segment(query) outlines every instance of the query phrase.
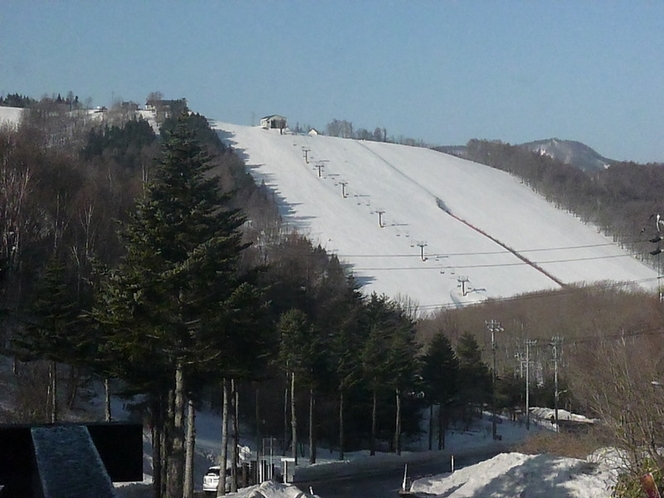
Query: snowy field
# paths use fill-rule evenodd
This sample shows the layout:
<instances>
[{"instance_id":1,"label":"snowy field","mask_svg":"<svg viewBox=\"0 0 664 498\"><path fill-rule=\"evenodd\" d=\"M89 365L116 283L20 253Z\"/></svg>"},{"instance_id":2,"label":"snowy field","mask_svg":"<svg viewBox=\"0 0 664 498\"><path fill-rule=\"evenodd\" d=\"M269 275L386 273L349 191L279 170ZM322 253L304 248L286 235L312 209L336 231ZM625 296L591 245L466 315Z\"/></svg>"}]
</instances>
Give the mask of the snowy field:
<instances>
[{"instance_id":1,"label":"snowy field","mask_svg":"<svg viewBox=\"0 0 664 498\"><path fill-rule=\"evenodd\" d=\"M20 121L21 115L23 110L19 108L5 107L0 107L0 126L5 125L16 125Z\"/></svg>"},{"instance_id":2,"label":"snowy field","mask_svg":"<svg viewBox=\"0 0 664 498\"><path fill-rule=\"evenodd\" d=\"M495 169L424 148L322 136L298 135L254 127L215 123L220 137L240 154L257 182L264 182L272 191L286 222L350 265L366 293L385 293L390 297L407 296L416 301L423 312L491 298L508 297L527 292L559 288L564 284L606 281L629 282L652 290L656 286L657 272L635 259L592 226L583 223L573 215L557 209L513 176Z\"/></svg>"}]
</instances>

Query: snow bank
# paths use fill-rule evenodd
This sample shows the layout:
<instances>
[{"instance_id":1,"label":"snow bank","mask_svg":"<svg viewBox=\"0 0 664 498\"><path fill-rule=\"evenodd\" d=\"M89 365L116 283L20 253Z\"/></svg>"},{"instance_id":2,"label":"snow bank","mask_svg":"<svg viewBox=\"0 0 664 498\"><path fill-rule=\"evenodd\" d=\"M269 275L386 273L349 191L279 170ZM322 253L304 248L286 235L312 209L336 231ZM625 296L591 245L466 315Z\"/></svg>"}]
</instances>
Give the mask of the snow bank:
<instances>
[{"instance_id":1,"label":"snow bank","mask_svg":"<svg viewBox=\"0 0 664 498\"><path fill-rule=\"evenodd\" d=\"M505 453L480 463L460 470L451 474L445 474L417 480L412 485L412 492L455 498L487 497L498 498L610 498L611 488L615 482L615 473L601 465L584 460L545 455L527 455L519 453Z\"/></svg>"}]
</instances>

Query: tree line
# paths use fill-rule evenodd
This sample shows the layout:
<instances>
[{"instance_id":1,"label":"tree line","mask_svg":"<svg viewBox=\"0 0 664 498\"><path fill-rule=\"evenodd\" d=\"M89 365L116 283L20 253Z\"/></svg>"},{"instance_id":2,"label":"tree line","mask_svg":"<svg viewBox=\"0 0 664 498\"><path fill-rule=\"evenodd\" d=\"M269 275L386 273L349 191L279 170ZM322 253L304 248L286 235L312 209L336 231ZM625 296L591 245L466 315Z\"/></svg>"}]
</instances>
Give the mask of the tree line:
<instances>
[{"instance_id":1,"label":"tree line","mask_svg":"<svg viewBox=\"0 0 664 498\"><path fill-rule=\"evenodd\" d=\"M25 108L33 105L37 103L37 101L29 96L16 93L13 94L8 94L4 96L0 95L0 106L7 107Z\"/></svg>"},{"instance_id":2,"label":"tree line","mask_svg":"<svg viewBox=\"0 0 664 498\"><path fill-rule=\"evenodd\" d=\"M417 433L425 382L421 349L416 340L416 320L405 306L378 295L364 296L340 261L282 224L267 189L254 183L233 151L223 145L202 116L190 113L165 120L158 137L147 122L135 118L120 125L91 122L47 99L30 109L19 127L0 130L2 234L2 354L13 357L16 380L15 412L3 416L25 422L56 421L75 404L78 390L94 377L118 382L124 395L141 394L153 437L156 496L189 496L193 485L187 464L193 453L193 436L185 437L193 425L194 407L206 402L238 411L239 392L243 389L265 394L251 397L254 411L264 414L253 422L256 434L281 434L283 447L297 458L302 434L308 433L309 458L314 461L320 440L344 450L368 445L372 453L384 448L400 453L405 435ZM290 426L286 432L278 416L267 416L281 412ZM28 399L26 386L35 382L39 385ZM335 419L321 415L332 409L339 415ZM273 399L274 392L285 392L285 398Z\"/></svg>"},{"instance_id":3,"label":"tree line","mask_svg":"<svg viewBox=\"0 0 664 498\"><path fill-rule=\"evenodd\" d=\"M601 405L621 378L634 387L658 376L655 349L639 331L659 331L661 317L648 298L615 287L543 294L505 303L491 302L467 310L443 311L427 320L417 316L410 305L377 295L365 296L343 263L282 223L268 188L253 181L232 149L223 145L204 117L191 113L165 119L158 136L142 119L94 121L47 98L31 108L18 128L0 129L0 244L1 353L14 359L15 384L13 413L0 413L6 421L58 421L76 403L78 391L96 377L126 394L142 394L141 411L151 427L155 461L155 496L191 496L191 473L194 408L209 404L225 414L222 453L230 446L229 461L237 460L236 427L227 426L235 412L254 429L258 448L261 436L277 436L286 451L298 459L308 438L309 459L315 461L319 443L345 451L363 448L400 452L409 436L419 435L421 414L428 408L430 447L444 448L446 430L455 422L467 427L490 406L495 386L497 408L516 417L523 406L524 378L510 349L499 350L496 372L490 369L492 345L486 343L484 319L497 318L518 338L526 326L531 337L565 336L573 355L563 369L559 389L566 406L614 418L616 430L624 430L617 405ZM604 358L621 362L644 346L654 361L637 373L612 370L613 377L603 384L593 380ZM550 356L535 356L544 371L532 388L531 403L554 405ZM623 438L636 452L639 433L659 437L637 411L627 387L621 400L633 406L634 422ZM628 335L615 340L611 336L617 329ZM590 373L583 368L592 362L599 366ZM599 342L583 342L589 335Z\"/></svg>"}]
</instances>

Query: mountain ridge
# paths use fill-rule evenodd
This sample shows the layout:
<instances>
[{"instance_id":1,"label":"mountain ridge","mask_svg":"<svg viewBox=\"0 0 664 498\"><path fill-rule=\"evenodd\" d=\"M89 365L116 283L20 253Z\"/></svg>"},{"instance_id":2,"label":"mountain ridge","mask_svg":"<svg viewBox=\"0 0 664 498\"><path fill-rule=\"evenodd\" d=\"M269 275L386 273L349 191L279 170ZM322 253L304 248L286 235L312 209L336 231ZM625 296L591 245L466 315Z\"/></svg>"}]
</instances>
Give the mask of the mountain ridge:
<instances>
[{"instance_id":1,"label":"mountain ridge","mask_svg":"<svg viewBox=\"0 0 664 498\"><path fill-rule=\"evenodd\" d=\"M586 172L592 172L602 170L607 168L617 161L605 157L587 145L581 142L572 140L566 140L555 138L551 138L518 144L516 146L538 154L545 155L557 161L574 166ZM468 145L434 146L434 150L464 158L468 158Z\"/></svg>"},{"instance_id":2,"label":"mountain ridge","mask_svg":"<svg viewBox=\"0 0 664 498\"><path fill-rule=\"evenodd\" d=\"M569 140L563 140L556 138L551 138L520 144L519 146L540 154L548 156L563 163L575 166L585 171L590 172L606 169L616 161L606 158L587 145L577 141Z\"/></svg>"}]
</instances>

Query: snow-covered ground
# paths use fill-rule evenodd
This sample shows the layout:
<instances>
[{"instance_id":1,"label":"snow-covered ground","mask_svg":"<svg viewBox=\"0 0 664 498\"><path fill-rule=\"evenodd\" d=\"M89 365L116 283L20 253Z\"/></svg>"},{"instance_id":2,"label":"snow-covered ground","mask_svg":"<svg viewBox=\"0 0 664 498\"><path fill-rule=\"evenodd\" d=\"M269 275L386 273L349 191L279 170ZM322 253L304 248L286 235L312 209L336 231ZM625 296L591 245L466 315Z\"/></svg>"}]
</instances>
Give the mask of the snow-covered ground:
<instances>
[{"instance_id":1,"label":"snow-covered ground","mask_svg":"<svg viewBox=\"0 0 664 498\"><path fill-rule=\"evenodd\" d=\"M483 449L495 448L496 444L491 437L491 422L486 418L469 432L449 431L446 440L446 449L442 451L426 451L426 440L410 441L410 449L399 456L390 453L371 456L367 452L347 453L345 461L338 461L338 453L320 450L321 457L316 465L309 465L306 458L301 459L295 474L295 484L266 483L242 489L228 496L239 498L306 498L309 490L302 490L297 487L297 481L344 477L367 472L380 467L402 468L408 462L436 459L447 472L413 481L411 492L449 498L609 498L616 479L619 462L611 451L598 451L584 460L546 455L528 455L512 452L501 453L495 457L472 466L457 470L453 473L448 472L452 455L458 457L475 453ZM217 416L207 413L199 413L197 417L197 451L196 488L201 489L202 472L218 458L220 445L220 421ZM501 446L521 442L530 434L554 430L551 420L552 410L534 407L529 431L522 422L513 422L503 419L498 426L498 432L502 437ZM146 445L146 480L142 483L118 485L117 490L120 498L140 498L148 496L150 485L149 445ZM583 421L582 417L560 410L558 418ZM243 439L242 444L252 444Z\"/></svg>"},{"instance_id":2,"label":"snow-covered ground","mask_svg":"<svg viewBox=\"0 0 664 498\"><path fill-rule=\"evenodd\" d=\"M5 125L14 125L18 124L21 118L22 113L23 109L19 108L7 107L0 107L0 126Z\"/></svg>"},{"instance_id":3,"label":"snow-covered ground","mask_svg":"<svg viewBox=\"0 0 664 498\"><path fill-rule=\"evenodd\" d=\"M322 136L298 135L255 127L215 123L221 138L244 157L248 168L257 182L263 182L273 191L285 221L349 264L367 294L373 291L393 297L406 296L418 303L421 311L546 289L560 288L562 284L608 281L630 282L649 289L656 288L657 271L639 262L592 226L553 206L517 178L495 169L424 148Z\"/></svg>"},{"instance_id":4,"label":"snow-covered ground","mask_svg":"<svg viewBox=\"0 0 664 498\"><path fill-rule=\"evenodd\" d=\"M611 459L593 455L586 460L558 457L550 455L527 455L520 453L502 453L488 460L452 473L416 480L410 490L415 493L427 493L427 496L435 496L449 498L605 498L611 497L611 487L615 484L616 476L615 467Z\"/></svg>"}]
</instances>

